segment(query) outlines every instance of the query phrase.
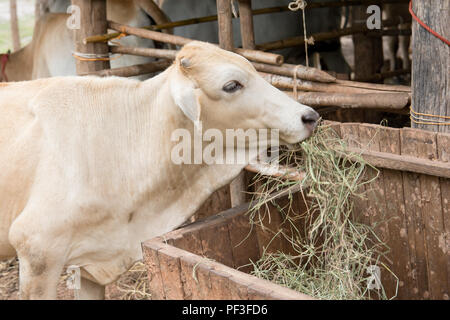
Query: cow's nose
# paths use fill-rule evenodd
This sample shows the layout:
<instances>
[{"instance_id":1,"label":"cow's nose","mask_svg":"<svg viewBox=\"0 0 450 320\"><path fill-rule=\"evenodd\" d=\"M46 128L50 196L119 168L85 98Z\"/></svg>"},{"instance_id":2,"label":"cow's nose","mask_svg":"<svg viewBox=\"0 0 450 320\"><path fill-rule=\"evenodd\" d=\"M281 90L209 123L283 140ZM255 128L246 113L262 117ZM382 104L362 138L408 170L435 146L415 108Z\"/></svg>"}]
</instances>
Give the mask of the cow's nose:
<instances>
[{"instance_id":1,"label":"cow's nose","mask_svg":"<svg viewBox=\"0 0 450 320\"><path fill-rule=\"evenodd\" d=\"M313 110L309 110L308 112L301 116L303 117L301 118L304 125L312 132L315 128L317 124L320 117L318 113L317 112Z\"/></svg>"}]
</instances>

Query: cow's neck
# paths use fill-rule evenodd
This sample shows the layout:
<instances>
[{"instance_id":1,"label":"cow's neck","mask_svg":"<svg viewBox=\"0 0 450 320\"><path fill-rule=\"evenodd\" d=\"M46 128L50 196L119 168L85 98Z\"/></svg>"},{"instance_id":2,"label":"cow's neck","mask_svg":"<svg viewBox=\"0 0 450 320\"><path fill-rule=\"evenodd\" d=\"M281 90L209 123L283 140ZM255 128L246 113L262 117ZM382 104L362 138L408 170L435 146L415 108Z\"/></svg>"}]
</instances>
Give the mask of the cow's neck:
<instances>
[{"instance_id":1,"label":"cow's neck","mask_svg":"<svg viewBox=\"0 0 450 320\"><path fill-rule=\"evenodd\" d=\"M154 223L159 224L158 232L165 232L173 229L188 219L213 192L232 181L242 170L245 164L235 165L180 164L174 163L171 158L172 148L180 142L171 140L171 135L177 129L183 128L189 130L192 140L190 146L194 146L194 127L192 122L186 118L171 97L167 82L168 71L159 76L143 83L141 89L144 93L142 97L143 101L138 103L141 107L145 105L145 101L152 100L151 112L142 111L150 118L143 122L145 126L141 135L143 145L151 146L147 154L147 160L138 177L132 178L141 180L140 184L136 184L137 190L140 190L140 197L136 198L137 204L143 207L150 206L149 214L158 215L163 214L167 217L163 219L155 219ZM135 155L142 158L142 154ZM142 150L140 147L135 150Z\"/></svg>"}]
</instances>

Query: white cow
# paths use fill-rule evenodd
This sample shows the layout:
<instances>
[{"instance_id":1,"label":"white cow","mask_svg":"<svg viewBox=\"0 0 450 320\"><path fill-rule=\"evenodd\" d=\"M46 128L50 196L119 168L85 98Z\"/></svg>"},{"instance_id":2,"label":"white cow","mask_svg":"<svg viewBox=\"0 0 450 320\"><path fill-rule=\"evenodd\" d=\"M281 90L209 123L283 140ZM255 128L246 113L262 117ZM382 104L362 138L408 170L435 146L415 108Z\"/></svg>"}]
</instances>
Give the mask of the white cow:
<instances>
[{"instance_id":1,"label":"white cow","mask_svg":"<svg viewBox=\"0 0 450 320\"><path fill-rule=\"evenodd\" d=\"M172 148L179 143L170 139L175 129L185 128L194 136L194 123L201 121L204 129L215 128L223 133L227 129L280 129L280 143L294 143L309 137L319 117L314 110L296 102L261 78L250 63L242 57L209 44L192 42L182 49L173 65L159 75L143 82L124 78L68 77L42 79L34 81L0 84L0 259L18 255L20 263L20 290L22 298L37 299L55 299L58 278L65 265L81 266L82 280L81 299L103 298L105 285L114 281L141 257L140 242L174 229L187 220L214 191L231 182L247 164L175 164L171 159Z\"/></svg>"},{"instance_id":2,"label":"white cow","mask_svg":"<svg viewBox=\"0 0 450 320\"><path fill-rule=\"evenodd\" d=\"M72 55L74 50L73 31L67 28L66 23L70 16L65 13L70 2L62 1L50 1L51 8L62 12L56 13L44 14L36 23L31 43L18 51L10 54L5 70L5 74L8 81L18 81L60 76L76 75L75 60ZM110 20L133 26L145 26L151 24L151 19L140 6L141 1L135 0L107 0L107 15ZM151 62L154 58L125 55L111 61L111 67L115 68ZM126 46L155 47L152 40L131 36L114 41ZM147 79L150 75L144 75L136 78L143 80Z\"/></svg>"}]
</instances>

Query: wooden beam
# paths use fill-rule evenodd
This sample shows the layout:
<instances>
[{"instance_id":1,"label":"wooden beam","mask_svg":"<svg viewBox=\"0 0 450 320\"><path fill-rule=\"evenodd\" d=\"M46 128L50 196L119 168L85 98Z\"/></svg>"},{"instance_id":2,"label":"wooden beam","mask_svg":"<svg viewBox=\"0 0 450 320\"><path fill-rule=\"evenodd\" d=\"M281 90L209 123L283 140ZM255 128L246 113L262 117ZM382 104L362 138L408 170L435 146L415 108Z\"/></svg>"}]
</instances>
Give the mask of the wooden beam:
<instances>
[{"instance_id":1,"label":"wooden beam","mask_svg":"<svg viewBox=\"0 0 450 320\"><path fill-rule=\"evenodd\" d=\"M19 50L21 46L20 41L20 37L18 21L17 12L17 4L16 0L10 0L10 15L11 33L13 45L13 51L17 51Z\"/></svg>"},{"instance_id":2,"label":"wooden beam","mask_svg":"<svg viewBox=\"0 0 450 320\"><path fill-rule=\"evenodd\" d=\"M232 51L234 46L233 41L232 19L231 4L230 0L216 0L217 6L218 24L219 40L219 44L221 48L227 50Z\"/></svg>"},{"instance_id":3,"label":"wooden beam","mask_svg":"<svg viewBox=\"0 0 450 320\"><path fill-rule=\"evenodd\" d=\"M358 148L346 148L346 155L350 152L361 155L368 163L378 168L385 168L395 170L412 172L430 175L445 178L450 178L450 164L446 162L429 160L405 155L400 155L382 152L362 150Z\"/></svg>"},{"instance_id":4,"label":"wooden beam","mask_svg":"<svg viewBox=\"0 0 450 320\"><path fill-rule=\"evenodd\" d=\"M194 40L176 35L165 34L158 32L129 26L110 21L109 24L109 28L115 30L128 34L134 35L145 38L161 42L182 46ZM243 56L249 60L264 63L277 65L281 65L284 60L283 56L278 54L268 53L256 50L238 48L234 48L232 51Z\"/></svg>"},{"instance_id":5,"label":"wooden beam","mask_svg":"<svg viewBox=\"0 0 450 320\"><path fill-rule=\"evenodd\" d=\"M90 55L95 54L103 57L107 57L109 50L107 43L84 43L83 41L86 37L98 34L107 33L106 0L72 0L72 4L78 6L80 9L80 28L75 30L74 29L75 52L75 56L77 53L82 56L86 54ZM76 61L76 68L79 75L100 70L109 69L110 65L109 61L91 61L81 60L84 58L78 58Z\"/></svg>"},{"instance_id":6,"label":"wooden beam","mask_svg":"<svg viewBox=\"0 0 450 320\"><path fill-rule=\"evenodd\" d=\"M88 75L93 75L103 77L113 76L128 77L136 76L146 74L158 72L164 70L172 64L172 62L168 60L160 60L162 61L151 62L149 63L130 66L117 68L100 70L98 71L92 71L84 73L80 73L81 76Z\"/></svg>"},{"instance_id":7,"label":"wooden beam","mask_svg":"<svg viewBox=\"0 0 450 320\"><path fill-rule=\"evenodd\" d=\"M240 27L242 43L242 47L246 49L255 49L255 44L254 31L253 20L252 7L251 0L239 0L239 13Z\"/></svg>"},{"instance_id":8,"label":"wooden beam","mask_svg":"<svg viewBox=\"0 0 450 320\"><path fill-rule=\"evenodd\" d=\"M450 117L450 46L446 44L421 26L417 21L413 20L412 33L412 107L415 112L419 113L435 115L436 117L425 116L412 113L411 127L418 128L438 132L450 132L450 118L441 118L437 117ZM412 9L416 16L433 29L447 39L450 39L450 0L435 1L431 0L414 0ZM432 122L445 122L449 125L438 125L424 124Z\"/></svg>"},{"instance_id":9,"label":"wooden beam","mask_svg":"<svg viewBox=\"0 0 450 320\"><path fill-rule=\"evenodd\" d=\"M355 63L354 68L355 80L367 79L377 73L380 73L383 62L382 38L371 37L360 33L353 35L354 51L354 59ZM352 20L354 26L361 25L361 22L366 20L369 16L366 12L367 6L357 6L352 8ZM364 21L364 28L366 29L365 22Z\"/></svg>"}]
</instances>

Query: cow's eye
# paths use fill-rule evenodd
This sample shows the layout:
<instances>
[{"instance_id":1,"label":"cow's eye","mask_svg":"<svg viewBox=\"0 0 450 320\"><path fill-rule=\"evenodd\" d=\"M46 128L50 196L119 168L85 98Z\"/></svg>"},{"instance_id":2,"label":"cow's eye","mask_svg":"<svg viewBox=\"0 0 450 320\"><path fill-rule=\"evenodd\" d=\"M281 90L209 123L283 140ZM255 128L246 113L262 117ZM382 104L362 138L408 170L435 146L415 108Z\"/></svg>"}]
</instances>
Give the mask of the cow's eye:
<instances>
[{"instance_id":1,"label":"cow's eye","mask_svg":"<svg viewBox=\"0 0 450 320\"><path fill-rule=\"evenodd\" d=\"M233 80L228 82L223 86L222 90L228 93L232 93L235 92L240 89L243 88L243 85L237 81L235 80Z\"/></svg>"}]
</instances>

